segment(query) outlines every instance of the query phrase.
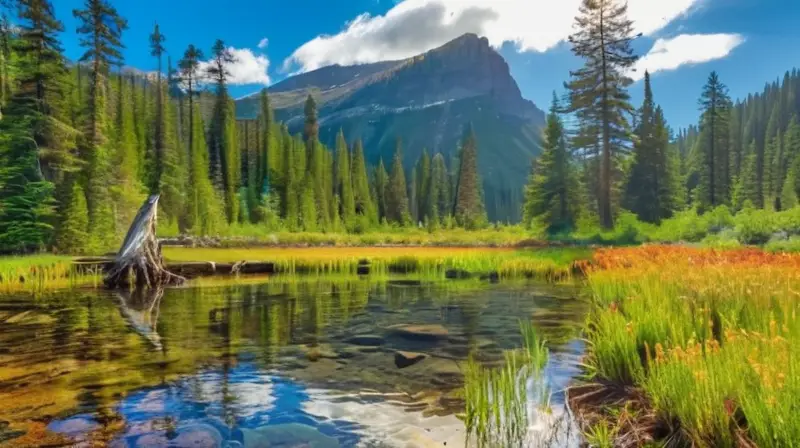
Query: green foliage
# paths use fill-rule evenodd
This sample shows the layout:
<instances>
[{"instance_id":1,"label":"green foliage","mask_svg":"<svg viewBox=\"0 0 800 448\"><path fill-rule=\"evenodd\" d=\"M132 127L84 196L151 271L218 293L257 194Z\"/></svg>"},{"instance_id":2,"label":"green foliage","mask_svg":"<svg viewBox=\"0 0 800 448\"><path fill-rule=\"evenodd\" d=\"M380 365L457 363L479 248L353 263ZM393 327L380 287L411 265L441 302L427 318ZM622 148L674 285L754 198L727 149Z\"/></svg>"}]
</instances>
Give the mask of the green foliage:
<instances>
[{"instance_id":1,"label":"green foliage","mask_svg":"<svg viewBox=\"0 0 800 448\"><path fill-rule=\"evenodd\" d=\"M575 112L579 128L573 142L575 148L588 152L599 159L599 169L591 173L597 173L596 187L599 223L606 229L613 227L615 186L621 180L620 160L630 141L628 117L634 112L630 104L627 89L632 82L625 74L634 64L637 59L631 47L633 37L633 23L627 18L627 4L616 0L598 2L591 0L583 0L576 21L576 31L570 38L573 53L584 61L583 67L570 73L571 80L565 85L569 88L570 109Z\"/></svg>"},{"instance_id":2,"label":"green foliage","mask_svg":"<svg viewBox=\"0 0 800 448\"><path fill-rule=\"evenodd\" d=\"M404 224L410 222L409 204L406 180L404 171L402 155L402 148L400 140L398 139L392 161L391 170L385 189L385 216L389 222Z\"/></svg>"},{"instance_id":3,"label":"green foliage","mask_svg":"<svg viewBox=\"0 0 800 448\"><path fill-rule=\"evenodd\" d=\"M88 211L85 194L79 183L73 181L67 195L64 199L64 205L60 213L59 219L60 223L56 240L56 247L59 252L69 254L82 254L87 248L89 239L88 226Z\"/></svg>"},{"instance_id":4,"label":"green foliage","mask_svg":"<svg viewBox=\"0 0 800 448\"><path fill-rule=\"evenodd\" d=\"M535 221L539 226L543 226L549 234L569 232L574 229L579 212L578 183L567 148L566 138L562 122L558 114L558 104L555 95L548 119L541 156L532 164L532 173L526 186L523 207L523 225L530 225Z\"/></svg>"},{"instance_id":5,"label":"green foliage","mask_svg":"<svg viewBox=\"0 0 800 448\"><path fill-rule=\"evenodd\" d=\"M480 228L486 224L487 220L484 204L481 194L481 182L478 171L478 154L477 141L474 131L471 127L466 132L460 152L460 164L455 189L454 216L459 224L470 229Z\"/></svg>"}]
</instances>

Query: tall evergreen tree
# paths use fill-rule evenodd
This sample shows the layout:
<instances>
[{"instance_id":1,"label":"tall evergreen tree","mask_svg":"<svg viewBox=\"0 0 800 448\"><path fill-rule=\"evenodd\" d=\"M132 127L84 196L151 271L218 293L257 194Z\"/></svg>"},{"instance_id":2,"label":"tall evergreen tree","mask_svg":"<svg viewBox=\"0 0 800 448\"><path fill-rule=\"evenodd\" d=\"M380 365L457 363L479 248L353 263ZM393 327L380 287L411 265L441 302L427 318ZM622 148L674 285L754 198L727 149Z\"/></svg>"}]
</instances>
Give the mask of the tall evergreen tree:
<instances>
[{"instance_id":1,"label":"tall evergreen tree","mask_svg":"<svg viewBox=\"0 0 800 448\"><path fill-rule=\"evenodd\" d=\"M229 223L237 218L230 213L239 206L228 202L233 199L238 205L238 199L229 196L229 190L238 190L238 186L231 183L228 177L230 171L226 157L229 149L224 146L229 140L225 137L229 127L227 121L228 117L229 97L227 81L231 74L228 68L235 60L231 51L227 48L222 40L217 39L212 48L212 60L206 67L205 76L214 83L216 95L207 140L210 153L210 174L217 189L224 192Z\"/></svg>"},{"instance_id":2,"label":"tall evergreen tree","mask_svg":"<svg viewBox=\"0 0 800 448\"><path fill-rule=\"evenodd\" d=\"M451 214L452 207L451 202L451 197L450 178L444 157L441 153L437 153L432 159L431 188L431 192L430 196L435 205L432 208L431 215L440 219Z\"/></svg>"},{"instance_id":3,"label":"tall evergreen tree","mask_svg":"<svg viewBox=\"0 0 800 448\"><path fill-rule=\"evenodd\" d=\"M210 235L220 230L225 220L220 199L211 182L208 171L208 148L206 144L205 133L202 119L200 115L200 107L194 103L189 121L192 125L190 140L192 144L189 156L189 169L187 186L188 190L187 197L187 211L186 226L194 235Z\"/></svg>"},{"instance_id":4,"label":"tall evergreen tree","mask_svg":"<svg viewBox=\"0 0 800 448\"><path fill-rule=\"evenodd\" d=\"M110 153L107 136L108 131L107 112L108 99L107 90L107 79L110 66L122 66L121 44L121 34L127 27L127 23L107 0L85 0L85 10L73 10L73 15L78 19L79 25L77 32L83 36L79 42L86 50L79 62L89 62L89 97L85 115L87 120L83 146L87 167L87 201L90 227L92 231L93 247L100 250L113 246L115 232L112 207L108 189L110 182Z\"/></svg>"},{"instance_id":5,"label":"tall evergreen tree","mask_svg":"<svg viewBox=\"0 0 800 448\"><path fill-rule=\"evenodd\" d=\"M49 242L53 232L52 219L55 211L54 188L53 181L57 181L75 165L72 153L75 141L75 133L62 119L66 120L64 96L64 82L67 72L57 35L64 27L55 17L52 6L48 0L20 0L17 6L20 21L13 40L8 22L4 17L0 32L0 52L3 66L0 71L3 81L1 106L4 113L0 122L0 224L0 251L26 251L40 248ZM16 58L14 82L16 88L11 90L10 61L12 48Z\"/></svg>"},{"instance_id":6,"label":"tall evergreen tree","mask_svg":"<svg viewBox=\"0 0 800 448\"><path fill-rule=\"evenodd\" d=\"M655 104L651 87L649 73L645 73L645 95L643 104L638 113L638 124L635 132L637 137L634 146L632 167L629 174L625 197L625 207L636 214L641 221L657 223L662 219L671 216L673 202L667 153L668 149L668 137L662 111Z\"/></svg>"},{"instance_id":7,"label":"tall evergreen tree","mask_svg":"<svg viewBox=\"0 0 800 448\"><path fill-rule=\"evenodd\" d=\"M459 224L468 228L476 228L486 223L486 213L481 195L481 183L478 171L477 139L471 125L465 134L460 153L460 163L456 185L454 209L453 214Z\"/></svg>"},{"instance_id":8,"label":"tall evergreen tree","mask_svg":"<svg viewBox=\"0 0 800 448\"><path fill-rule=\"evenodd\" d=\"M745 155L742 165L740 173L736 181L733 194L733 206L736 211L741 210L746 202L755 205L761 203L762 198L759 191L757 169L757 157L755 143L750 143L746 156Z\"/></svg>"},{"instance_id":9,"label":"tall evergreen tree","mask_svg":"<svg viewBox=\"0 0 800 448\"><path fill-rule=\"evenodd\" d=\"M702 166L700 174L701 184L697 198L701 205L711 207L730 202L730 188L729 184L730 176L729 147L730 119L731 101L728 95L727 87L720 81L716 72L711 72L704 88L699 102L701 109L700 131L701 135L700 146L702 153Z\"/></svg>"},{"instance_id":10,"label":"tall evergreen tree","mask_svg":"<svg viewBox=\"0 0 800 448\"><path fill-rule=\"evenodd\" d=\"M416 206L418 211L418 219L423 221L427 218L429 221L433 216L432 209L431 192L431 159L427 149L424 149L416 167L417 177L416 190L417 188L417 202Z\"/></svg>"},{"instance_id":11,"label":"tall evergreen tree","mask_svg":"<svg viewBox=\"0 0 800 448\"><path fill-rule=\"evenodd\" d=\"M376 207L372 200L370 193L370 188L363 148L361 139L355 141L351 166L355 213L367 217L369 223L378 223L378 217Z\"/></svg>"},{"instance_id":12,"label":"tall evergreen tree","mask_svg":"<svg viewBox=\"0 0 800 448\"><path fill-rule=\"evenodd\" d=\"M153 175L152 184L150 185L151 193L159 192L163 168L165 164L165 144L166 136L163 126L165 119L164 114L166 97L164 89L162 87L162 55L166 51L164 47L165 37L160 31L158 23L156 23L153 31L150 35L150 43L151 55L156 58L157 62L156 106L155 111L155 117L153 123L153 137L155 168Z\"/></svg>"},{"instance_id":13,"label":"tall evergreen tree","mask_svg":"<svg viewBox=\"0 0 800 448\"><path fill-rule=\"evenodd\" d=\"M626 88L633 82L626 74L636 61L631 45L633 37L633 22L627 18L627 4L618 0L583 0L575 22L578 31L569 37L573 53L584 60L584 66L578 70L570 72L571 80L567 85L570 92L570 108L576 115L580 124L580 128L574 142L575 146L589 153L599 149L599 169L597 184L597 202L601 226L608 228L613 227L613 189L618 177L618 159L628 148L630 139L629 124L627 118L633 111Z\"/></svg>"},{"instance_id":14,"label":"tall evergreen tree","mask_svg":"<svg viewBox=\"0 0 800 448\"><path fill-rule=\"evenodd\" d=\"M401 140L397 138L396 147L386 188L386 201L385 212L388 221L403 224L405 224L410 221L409 205L407 187L403 165Z\"/></svg>"},{"instance_id":15,"label":"tall evergreen tree","mask_svg":"<svg viewBox=\"0 0 800 448\"><path fill-rule=\"evenodd\" d=\"M579 198L577 179L572 167L566 141L566 135L562 121L558 114L560 109L555 94L547 119L541 155L533 164L532 172L525 190L525 201L523 207L523 225L530 226L535 220L540 224L545 226L550 234L572 230L577 222Z\"/></svg>"},{"instance_id":16,"label":"tall evergreen tree","mask_svg":"<svg viewBox=\"0 0 800 448\"><path fill-rule=\"evenodd\" d=\"M277 137L274 132L274 116L268 93L266 88L261 90L260 99L260 129L262 133L261 138L261 146L258 151L257 172L258 183L262 197L265 193L269 185L270 170L270 161L271 153L277 150Z\"/></svg>"},{"instance_id":17,"label":"tall evergreen tree","mask_svg":"<svg viewBox=\"0 0 800 448\"><path fill-rule=\"evenodd\" d=\"M381 221L390 219L390 212L388 203L389 175L386 170L382 158L381 158L378 165L375 169L373 178L374 184L374 190L375 202L377 206L379 220Z\"/></svg>"},{"instance_id":18,"label":"tall evergreen tree","mask_svg":"<svg viewBox=\"0 0 800 448\"><path fill-rule=\"evenodd\" d=\"M356 209L352 182L351 178L350 157L346 140L340 128L336 142L336 162L335 191L340 199L340 207L339 216L347 229L351 229L354 223Z\"/></svg>"}]
</instances>

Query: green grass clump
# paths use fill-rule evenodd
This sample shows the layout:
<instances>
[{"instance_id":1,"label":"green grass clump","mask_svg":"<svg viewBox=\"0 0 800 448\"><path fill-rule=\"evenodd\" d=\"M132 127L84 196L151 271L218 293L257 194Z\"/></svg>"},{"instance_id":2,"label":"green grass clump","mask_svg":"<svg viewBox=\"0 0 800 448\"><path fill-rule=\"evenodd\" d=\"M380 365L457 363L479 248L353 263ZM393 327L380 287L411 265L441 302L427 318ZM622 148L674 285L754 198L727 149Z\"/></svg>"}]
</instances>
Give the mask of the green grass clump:
<instances>
[{"instance_id":1,"label":"green grass clump","mask_svg":"<svg viewBox=\"0 0 800 448\"><path fill-rule=\"evenodd\" d=\"M101 276L100 272L89 272L76 268L71 257L51 255L29 255L31 256L8 257L0 257L0 293L7 294L22 292L31 292L36 293L48 290L84 286L93 286L99 283Z\"/></svg>"},{"instance_id":2,"label":"green grass clump","mask_svg":"<svg viewBox=\"0 0 800 448\"><path fill-rule=\"evenodd\" d=\"M768 253L752 249L727 251L647 247L604 251L594 256L600 268L589 273L588 284L593 297L594 309L588 321L586 336L590 347L588 360L589 373L598 380L629 386L642 391L661 422L671 430L670 438L699 447L737 447L743 438L759 446L795 446L800 437L800 420L796 417L800 391L800 256Z\"/></svg>"},{"instance_id":3,"label":"green grass clump","mask_svg":"<svg viewBox=\"0 0 800 448\"><path fill-rule=\"evenodd\" d=\"M550 392L543 378L543 370L547 362L549 354L544 341L538 337L531 323L523 321L521 328L523 339L523 349L516 351L506 351L503 367L487 368L470 357L465 376L465 392L466 406L465 421L467 428L467 443L473 442L480 447L488 446L520 447L524 446L528 432L527 381L533 381L536 395L544 412L549 412L549 400Z\"/></svg>"}]
</instances>

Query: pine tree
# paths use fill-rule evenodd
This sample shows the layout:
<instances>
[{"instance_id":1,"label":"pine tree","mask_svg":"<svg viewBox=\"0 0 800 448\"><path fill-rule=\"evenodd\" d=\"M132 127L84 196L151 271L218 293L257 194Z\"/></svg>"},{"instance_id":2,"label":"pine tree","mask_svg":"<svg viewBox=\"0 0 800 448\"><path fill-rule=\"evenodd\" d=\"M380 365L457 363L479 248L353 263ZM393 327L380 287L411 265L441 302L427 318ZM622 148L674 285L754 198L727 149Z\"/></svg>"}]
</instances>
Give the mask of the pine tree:
<instances>
[{"instance_id":1,"label":"pine tree","mask_svg":"<svg viewBox=\"0 0 800 448\"><path fill-rule=\"evenodd\" d=\"M792 168L787 173L782 186L780 198L782 210L788 210L798 206L798 194L796 189L797 179L797 172Z\"/></svg>"},{"instance_id":2,"label":"pine tree","mask_svg":"<svg viewBox=\"0 0 800 448\"><path fill-rule=\"evenodd\" d=\"M152 183L150 187L152 193L160 192L162 172L165 164L165 148L166 134L163 126L165 121L165 109L166 93L162 87L162 56L165 51L164 45L165 39L164 35L160 32L159 26L156 22L153 32L150 36L150 43L151 55L157 59L157 69L156 102L155 115L153 123L153 136L155 167Z\"/></svg>"},{"instance_id":3,"label":"pine tree","mask_svg":"<svg viewBox=\"0 0 800 448\"><path fill-rule=\"evenodd\" d=\"M747 201L754 205L760 203L761 199L758 186L757 163L757 157L755 144L751 143L743 160L742 167L734 188L733 201L734 210L741 210Z\"/></svg>"},{"instance_id":4,"label":"pine tree","mask_svg":"<svg viewBox=\"0 0 800 448\"><path fill-rule=\"evenodd\" d=\"M578 31L569 38L573 53L584 60L584 65L581 69L570 72L571 80L567 85L570 91L570 107L581 125L574 142L575 146L589 152L599 149L599 173L597 183L597 201L601 226L608 228L613 227L613 187L619 177L618 160L629 145L629 124L626 117L634 113L626 90L632 81L625 75L636 61L631 45L633 37L633 23L627 17L627 4L616 0L583 0L575 23Z\"/></svg>"},{"instance_id":5,"label":"pine tree","mask_svg":"<svg viewBox=\"0 0 800 448\"><path fill-rule=\"evenodd\" d=\"M386 203L385 210L387 221L403 224L410 222L409 205L405 175L402 160L402 147L400 139L398 137L389 176L388 183L386 187Z\"/></svg>"},{"instance_id":6,"label":"pine tree","mask_svg":"<svg viewBox=\"0 0 800 448\"><path fill-rule=\"evenodd\" d=\"M218 194L214 189L209 176L208 151L205 140L204 128L200 114L199 106L195 104L191 112L189 121L192 125L189 139L192 143L189 156L189 169L187 187L187 211L186 227L194 234L201 235L210 235L221 229L224 222L224 215Z\"/></svg>"},{"instance_id":7,"label":"pine tree","mask_svg":"<svg viewBox=\"0 0 800 448\"><path fill-rule=\"evenodd\" d=\"M207 140L210 153L210 173L216 188L224 193L229 222L233 222L236 216L231 214L234 210L238 210L238 199L229 195L229 190L238 190L238 186L233 184L228 177L231 170L226 159L229 149L224 146L230 141L226 135L229 129L228 119L229 97L227 86L227 80L231 75L227 67L236 61L231 51L227 48L222 40L217 39L212 49L212 60L205 70L205 76L215 84L215 99ZM231 200L235 200L236 204L227 203Z\"/></svg>"},{"instance_id":8,"label":"pine tree","mask_svg":"<svg viewBox=\"0 0 800 448\"><path fill-rule=\"evenodd\" d=\"M67 119L64 87L67 71L58 36L64 26L54 17L52 4L46 0L20 0L18 6L20 23L16 26L16 36L12 39L10 25L5 17L0 28L0 53L2 57L2 99L3 115L0 121L0 210L0 251L27 251L41 248L50 241L53 231L52 220L55 213L54 181L59 181L65 173L75 169L74 149L76 132L63 121ZM16 56L13 80L9 68L12 53ZM16 88L11 88L12 81Z\"/></svg>"},{"instance_id":9,"label":"pine tree","mask_svg":"<svg viewBox=\"0 0 800 448\"><path fill-rule=\"evenodd\" d=\"M672 184L670 177L667 154L668 148L668 138L666 126L661 109L656 107L653 97L650 81L650 74L645 72L645 100L638 113L639 121L635 132L637 137L634 145L632 165L628 179L625 198L625 204L626 208L636 214L640 220L657 224L661 219L669 217L673 211Z\"/></svg>"},{"instance_id":10,"label":"pine tree","mask_svg":"<svg viewBox=\"0 0 800 448\"><path fill-rule=\"evenodd\" d=\"M577 178L573 171L567 147L564 126L558 114L560 109L555 94L554 95L544 134L542 153L532 166L532 172L525 190L525 200L523 208L523 224L528 227L535 221L546 227L549 233L557 233L572 230L577 222L579 204Z\"/></svg>"},{"instance_id":11,"label":"pine tree","mask_svg":"<svg viewBox=\"0 0 800 448\"><path fill-rule=\"evenodd\" d=\"M431 219L433 214L432 210L433 206L433 202L431 199L431 157L425 148L416 166L417 174L417 179L418 201L417 206L421 220Z\"/></svg>"},{"instance_id":12,"label":"pine tree","mask_svg":"<svg viewBox=\"0 0 800 448\"><path fill-rule=\"evenodd\" d=\"M470 127L466 133L462 145L460 155L460 163L456 185L454 209L454 216L459 225L472 229L484 225L486 221L486 213L481 195L481 183L478 171L477 141L474 130Z\"/></svg>"},{"instance_id":13,"label":"pine tree","mask_svg":"<svg viewBox=\"0 0 800 448\"><path fill-rule=\"evenodd\" d=\"M283 140L284 148L283 152L284 158L283 166L285 171L282 197L283 215L282 215L287 227L290 231L296 230L298 223L299 206L297 193L300 180L297 178L295 168L295 158L294 139L289 135L288 131L284 127L283 132Z\"/></svg>"},{"instance_id":14,"label":"pine tree","mask_svg":"<svg viewBox=\"0 0 800 448\"><path fill-rule=\"evenodd\" d=\"M432 208L431 216L440 219L450 215L452 210L451 199L450 178L444 157L441 153L437 153L432 160L432 170L431 179L432 177L431 197L435 204Z\"/></svg>"},{"instance_id":15,"label":"pine tree","mask_svg":"<svg viewBox=\"0 0 800 448\"><path fill-rule=\"evenodd\" d=\"M698 199L703 206L712 208L718 205L728 203L730 196L730 171L729 152L730 112L732 105L726 86L720 81L716 72L711 72L704 88L699 102L702 113L700 124L700 146L703 156L700 176L701 182L701 195Z\"/></svg>"},{"instance_id":16,"label":"pine tree","mask_svg":"<svg viewBox=\"0 0 800 448\"><path fill-rule=\"evenodd\" d=\"M354 224L356 209L353 185L351 178L350 156L345 138L340 128L336 142L336 166L335 191L340 199L340 211L338 213L347 229L351 229Z\"/></svg>"},{"instance_id":17,"label":"pine tree","mask_svg":"<svg viewBox=\"0 0 800 448\"><path fill-rule=\"evenodd\" d=\"M56 247L61 253L72 254L80 254L85 251L89 243L88 224L88 211L85 194L79 183L72 180L68 189L69 194L63 199L62 209L60 213L60 222L56 239Z\"/></svg>"},{"instance_id":18,"label":"pine tree","mask_svg":"<svg viewBox=\"0 0 800 448\"><path fill-rule=\"evenodd\" d=\"M241 153L239 147L236 125L235 112L235 105L233 99L229 98L226 104L224 112L224 132L222 136L222 143L221 148L224 162L222 165L225 169L223 178L225 187L224 194L227 218L230 224L239 220L241 207L240 204L239 189L241 185Z\"/></svg>"},{"instance_id":19,"label":"pine tree","mask_svg":"<svg viewBox=\"0 0 800 448\"><path fill-rule=\"evenodd\" d=\"M270 176L275 176L270 171L270 157L274 157L273 152L277 152L276 137L274 134L274 116L266 87L261 91L260 98L260 109L259 124L261 132L261 145L258 152L259 156L257 162L258 169L257 174L258 183L262 198L270 183Z\"/></svg>"},{"instance_id":20,"label":"pine tree","mask_svg":"<svg viewBox=\"0 0 800 448\"><path fill-rule=\"evenodd\" d=\"M303 186L301 200L301 219L303 230L309 232L313 232L317 230L317 220L318 216L315 199L314 188L315 183L310 173L306 173L306 176L303 182Z\"/></svg>"},{"instance_id":21,"label":"pine tree","mask_svg":"<svg viewBox=\"0 0 800 448\"><path fill-rule=\"evenodd\" d=\"M122 229L130 225L145 197L141 182L136 134L133 115L133 92L130 86L126 84L121 84L117 93L117 111L116 140L113 146L115 150L112 155L113 161L111 168L112 172L111 194L115 208L116 228Z\"/></svg>"},{"instance_id":22,"label":"pine tree","mask_svg":"<svg viewBox=\"0 0 800 448\"><path fill-rule=\"evenodd\" d=\"M371 198L369 180L367 173L366 165L362 143L360 139L355 141L351 166L355 213L359 215L366 216L368 220L367 222L373 224L378 222L377 209Z\"/></svg>"},{"instance_id":23,"label":"pine tree","mask_svg":"<svg viewBox=\"0 0 800 448\"><path fill-rule=\"evenodd\" d=\"M390 220L388 200L389 176L386 170L382 158L381 158L373 176L374 182L374 188L375 202L377 206L379 221Z\"/></svg>"},{"instance_id":24,"label":"pine tree","mask_svg":"<svg viewBox=\"0 0 800 448\"><path fill-rule=\"evenodd\" d=\"M121 44L121 34L127 27L127 23L106 0L85 0L85 10L73 10L73 15L78 19L79 25L77 32L84 36L79 43L87 49L80 61L89 63L90 78L89 83L89 95L86 113L87 121L84 136L84 150L87 163L87 201L92 240L92 245L97 251L113 247L115 230L111 200L108 189L111 174L109 142L106 136L109 130L106 118L108 98L107 93L107 77L110 66L122 66Z\"/></svg>"}]
</instances>

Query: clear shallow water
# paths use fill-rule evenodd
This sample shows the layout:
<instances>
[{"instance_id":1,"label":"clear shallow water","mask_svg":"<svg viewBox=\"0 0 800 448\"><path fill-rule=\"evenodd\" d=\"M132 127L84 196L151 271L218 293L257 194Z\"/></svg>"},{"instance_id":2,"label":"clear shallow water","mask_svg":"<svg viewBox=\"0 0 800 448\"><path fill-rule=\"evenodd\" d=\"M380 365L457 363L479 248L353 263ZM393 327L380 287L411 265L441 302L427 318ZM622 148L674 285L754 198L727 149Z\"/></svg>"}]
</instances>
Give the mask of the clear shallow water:
<instances>
[{"instance_id":1,"label":"clear shallow water","mask_svg":"<svg viewBox=\"0 0 800 448\"><path fill-rule=\"evenodd\" d=\"M33 435L36 423L47 424L45 434L64 434L75 440L102 440L112 446L433 446L447 442L450 447L464 443L463 425L454 415L463 410L462 388L464 360L471 354L487 364L499 364L504 350L520 347L518 319L532 318L536 328L550 341L553 355L547 374L557 390L578 373L576 362L584 347L575 338L585 312L584 304L570 298L576 293L572 288L519 283L495 285L473 282L422 284L407 280L374 282L366 279L270 278L238 285L192 287L132 297L97 291L57 295L44 298L0 298L0 415L0 419Z\"/></svg>"}]
</instances>

